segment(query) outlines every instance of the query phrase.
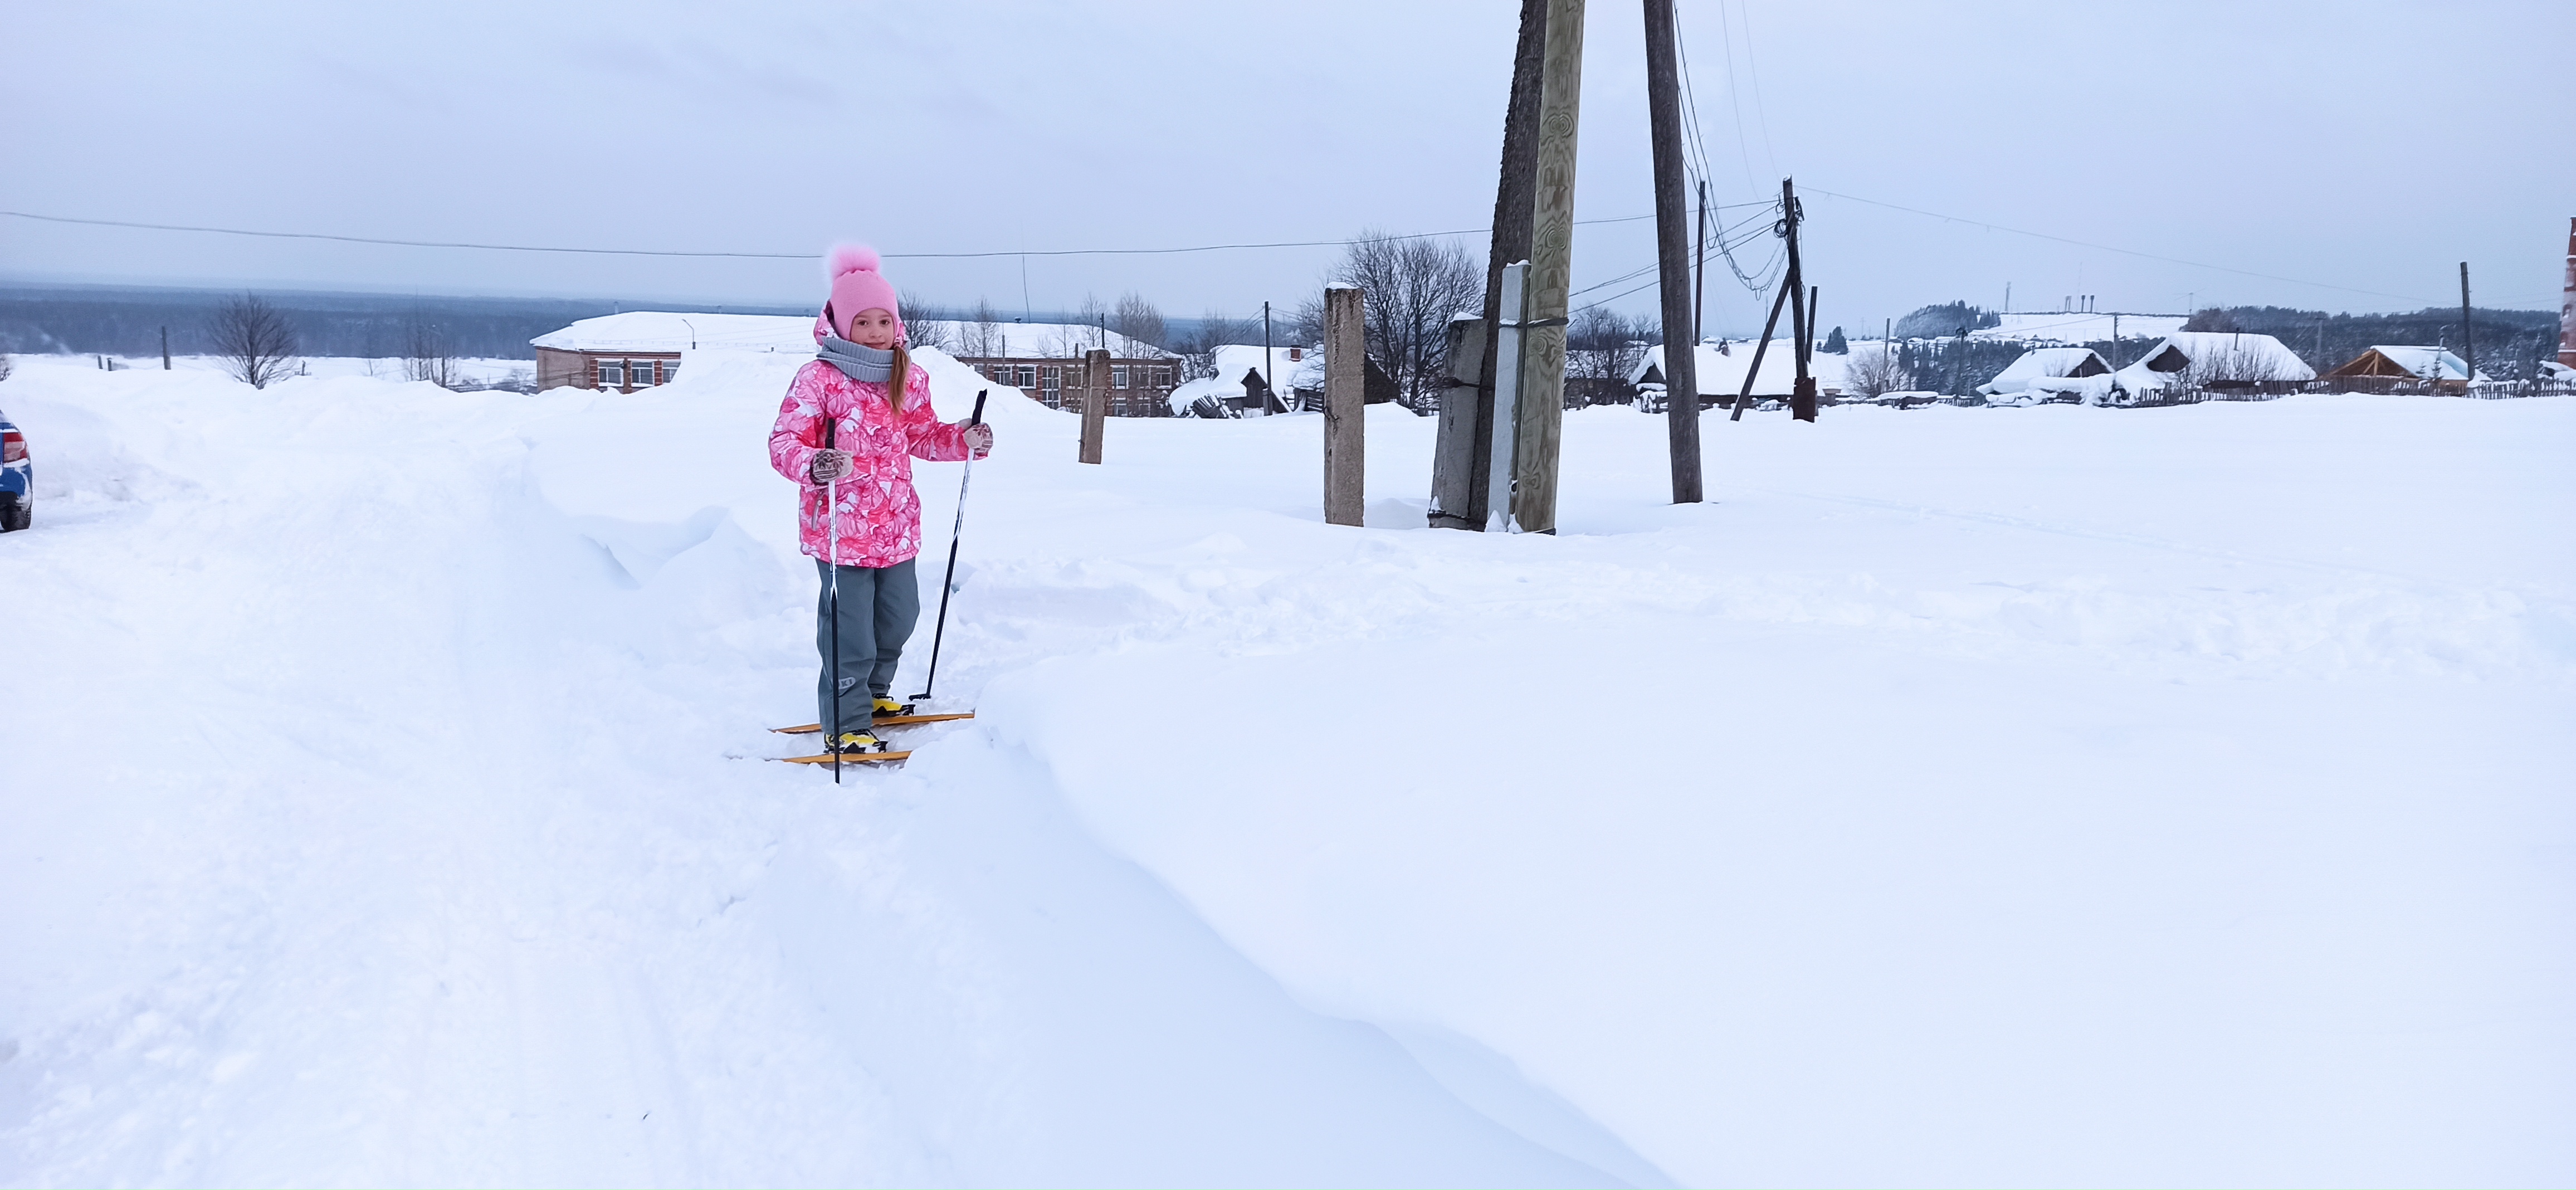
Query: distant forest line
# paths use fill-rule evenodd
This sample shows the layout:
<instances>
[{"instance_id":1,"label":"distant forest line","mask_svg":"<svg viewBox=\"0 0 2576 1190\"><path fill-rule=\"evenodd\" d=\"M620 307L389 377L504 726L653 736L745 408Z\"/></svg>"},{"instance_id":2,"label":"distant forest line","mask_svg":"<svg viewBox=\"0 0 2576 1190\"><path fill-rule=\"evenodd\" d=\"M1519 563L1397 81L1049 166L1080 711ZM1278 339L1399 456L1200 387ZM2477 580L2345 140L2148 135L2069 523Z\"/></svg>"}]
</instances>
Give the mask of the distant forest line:
<instances>
[{"instance_id":1,"label":"distant forest line","mask_svg":"<svg viewBox=\"0 0 2576 1190\"><path fill-rule=\"evenodd\" d=\"M576 321L629 309L803 315L807 307L624 302L604 300L426 297L355 293L262 291L295 328L303 356L400 357L416 325L437 327L459 357L532 359L530 340ZM138 358L159 354L165 327L173 355L208 354L207 326L218 307L242 291L88 286L0 286L0 351L16 354L106 354ZM2347 314L2269 306L2240 306L2197 310L2186 329L2273 334L2321 374L2377 344L2410 344L2462 348L2460 310L2436 307L2407 313ZM2478 367L2497 379L2528 379L2558 348L2557 312L2478 308L2473 317ZM1924 387L1945 390L1983 383L2021 351L2015 343L1973 342L1962 345L1926 345ZM1994 315L1962 301L1924 306L1899 323L1899 338L1938 338L1964 326L1994 326ZM2117 365L2133 362L2148 342L2089 343ZM1623 334L1660 340L1653 318L1625 320ZM1173 338L1187 337L1201 319L1169 318ZM1081 315L1043 311L1037 321L1089 321ZM914 316L959 317L959 311L926 308ZM1281 342L1297 333L1282 324Z\"/></svg>"},{"instance_id":2,"label":"distant forest line","mask_svg":"<svg viewBox=\"0 0 2576 1190\"><path fill-rule=\"evenodd\" d=\"M415 325L426 324L439 330L457 355L476 358L534 359L530 340L582 319L634 309L716 310L702 305L643 305L604 300L421 297L350 293L257 291L295 327L301 356L387 358L402 356ZM165 327L173 355L209 354L208 326L217 309L243 290L0 287L0 351L21 354L67 353L148 356L160 354ZM795 314L811 312L774 306L724 306L722 312Z\"/></svg>"}]
</instances>

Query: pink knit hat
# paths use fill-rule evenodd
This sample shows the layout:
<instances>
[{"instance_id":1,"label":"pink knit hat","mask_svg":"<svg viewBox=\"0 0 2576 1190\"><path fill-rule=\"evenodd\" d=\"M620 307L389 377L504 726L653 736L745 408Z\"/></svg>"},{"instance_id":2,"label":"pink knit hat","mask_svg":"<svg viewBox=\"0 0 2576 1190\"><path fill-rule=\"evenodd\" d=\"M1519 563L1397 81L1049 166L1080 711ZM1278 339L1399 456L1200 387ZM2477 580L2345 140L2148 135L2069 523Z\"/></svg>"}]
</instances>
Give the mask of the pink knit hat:
<instances>
[{"instance_id":1,"label":"pink knit hat","mask_svg":"<svg viewBox=\"0 0 2576 1190\"><path fill-rule=\"evenodd\" d=\"M905 334L894 287L879 272L880 254L866 245L845 244L834 247L826 258L830 282L830 300L826 308L829 320L818 316L814 337L820 342L828 326L829 332L847 339L852 317L869 308L881 308L894 316L897 339L903 342Z\"/></svg>"}]
</instances>

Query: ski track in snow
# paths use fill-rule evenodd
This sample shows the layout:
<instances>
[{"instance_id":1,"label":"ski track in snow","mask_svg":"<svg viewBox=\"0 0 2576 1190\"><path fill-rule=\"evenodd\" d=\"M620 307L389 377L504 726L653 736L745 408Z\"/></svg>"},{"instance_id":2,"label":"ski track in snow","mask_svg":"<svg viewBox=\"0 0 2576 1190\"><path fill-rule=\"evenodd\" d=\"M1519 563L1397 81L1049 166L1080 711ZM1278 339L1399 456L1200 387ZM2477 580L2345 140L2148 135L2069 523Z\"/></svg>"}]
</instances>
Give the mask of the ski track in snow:
<instances>
[{"instance_id":1,"label":"ski track in snow","mask_svg":"<svg viewBox=\"0 0 2576 1190\"><path fill-rule=\"evenodd\" d=\"M707 354L648 394L460 394L345 375L251 391L200 371L102 373L32 358L0 392L36 452L39 531L0 538L15 690L0 735L0 1182L1632 1184L2562 1182L2576 1173L2563 1121L2576 1107L2576 818L2567 806L2576 667L2575 403L2329 397L2169 410L1828 410L1824 424L1706 421L1714 505L1664 504L1661 422L1620 408L1569 414L1560 538L1420 531L1431 423L1371 409L1369 530L1321 526L1319 419L1111 423L1105 467L1073 463L1073 418L997 397L1001 452L977 469L940 683L977 721L913 729L910 765L830 776L766 762L792 747L763 726L810 719L812 580L762 443L793 362ZM957 470L923 464L925 609L934 608ZM948 417L972 404L976 378L926 352ZM906 658L905 693L928 663L928 622Z\"/></svg>"}]
</instances>

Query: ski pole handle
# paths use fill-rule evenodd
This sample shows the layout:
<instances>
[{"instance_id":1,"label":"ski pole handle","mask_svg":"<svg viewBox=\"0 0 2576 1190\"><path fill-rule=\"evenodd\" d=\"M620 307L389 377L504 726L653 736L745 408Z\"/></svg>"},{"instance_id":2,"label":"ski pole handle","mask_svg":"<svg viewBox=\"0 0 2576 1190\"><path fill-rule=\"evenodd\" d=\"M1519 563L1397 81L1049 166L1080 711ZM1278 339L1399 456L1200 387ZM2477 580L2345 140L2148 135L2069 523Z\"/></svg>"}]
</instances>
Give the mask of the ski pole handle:
<instances>
[{"instance_id":1,"label":"ski pole handle","mask_svg":"<svg viewBox=\"0 0 2576 1190\"><path fill-rule=\"evenodd\" d=\"M977 425L982 423L982 415L989 389L979 389L973 412L970 417L968 425Z\"/></svg>"}]
</instances>

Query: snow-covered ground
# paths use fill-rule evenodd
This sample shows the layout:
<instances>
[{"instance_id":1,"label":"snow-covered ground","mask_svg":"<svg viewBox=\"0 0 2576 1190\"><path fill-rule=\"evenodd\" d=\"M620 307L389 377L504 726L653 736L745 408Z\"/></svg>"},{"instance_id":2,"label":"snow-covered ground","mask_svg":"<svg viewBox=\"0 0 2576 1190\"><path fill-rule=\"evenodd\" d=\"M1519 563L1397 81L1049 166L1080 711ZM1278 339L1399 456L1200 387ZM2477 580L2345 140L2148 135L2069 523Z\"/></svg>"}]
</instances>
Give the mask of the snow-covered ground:
<instances>
[{"instance_id":1,"label":"snow-covered ground","mask_svg":"<svg viewBox=\"0 0 2576 1190\"><path fill-rule=\"evenodd\" d=\"M296 367L308 378L366 377L398 382L405 377L407 360L401 358L325 357L299 357ZM524 385L533 379L535 365L527 359L462 357L453 362L461 377L487 386L514 380ZM171 358L169 370L225 373L229 364L219 357L182 355ZM157 356L107 356L116 371L162 370L164 361ZM32 362L61 368L67 357L75 368L99 370L98 356L38 356L17 358L20 363Z\"/></svg>"},{"instance_id":2,"label":"snow-covered ground","mask_svg":"<svg viewBox=\"0 0 2576 1190\"><path fill-rule=\"evenodd\" d=\"M977 468L940 689L979 718L922 730L907 768L830 775L767 762L810 708L812 579L762 443L791 362L706 352L649 393L459 394L348 375L251 390L206 372L103 372L38 357L0 388L38 463L37 529L1 537L0 1183L726 1183L2563 1184L2576 1175L2576 563L2576 402L2320 396L2151 410L1835 410L1704 421L1713 504L1667 505L1662 420L1611 406L1568 415L1560 537L1421 530L1432 421L1370 409L1368 530L1321 525L1319 418L1113 420L1102 467L1074 463L1075 418L998 395L999 455ZM921 466L929 535L945 544L958 468ZM962 416L977 381L941 361L938 404ZM901 686L919 685L927 622Z\"/></svg>"}]
</instances>

